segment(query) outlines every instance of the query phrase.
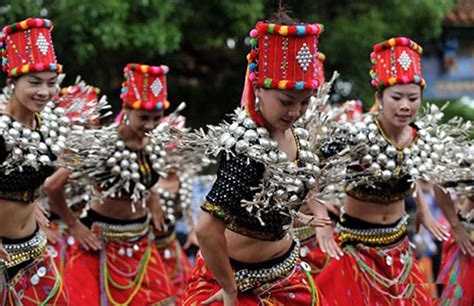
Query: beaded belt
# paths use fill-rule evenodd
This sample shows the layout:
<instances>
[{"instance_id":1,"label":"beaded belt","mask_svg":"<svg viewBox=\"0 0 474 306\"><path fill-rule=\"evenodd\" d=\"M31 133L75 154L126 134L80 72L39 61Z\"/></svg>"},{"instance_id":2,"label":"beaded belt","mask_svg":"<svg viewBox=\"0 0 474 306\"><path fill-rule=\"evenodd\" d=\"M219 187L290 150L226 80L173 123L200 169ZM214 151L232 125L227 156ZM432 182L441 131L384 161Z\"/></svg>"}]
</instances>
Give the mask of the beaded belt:
<instances>
[{"instance_id":1,"label":"beaded belt","mask_svg":"<svg viewBox=\"0 0 474 306\"><path fill-rule=\"evenodd\" d=\"M23 242L15 244L5 244L3 245L5 249L9 254L11 260L7 262L0 260L0 265L4 265L7 269L29 260L34 259L42 255L45 250L47 245L47 241L46 237L40 229L30 240Z\"/></svg>"},{"instance_id":2,"label":"beaded belt","mask_svg":"<svg viewBox=\"0 0 474 306\"><path fill-rule=\"evenodd\" d=\"M140 238L148 234L150 230L150 222L151 218L149 214L145 222L125 224L111 224L103 222L94 221L92 224L92 229L94 232L98 230L101 236L106 242L111 241L128 241Z\"/></svg>"},{"instance_id":3,"label":"beaded belt","mask_svg":"<svg viewBox=\"0 0 474 306\"><path fill-rule=\"evenodd\" d=\"M258 287L266 283L272 282L283 277L285 277L291 273L295 267L299 256L299 247L300 245L298 240L296 240L292 250L284 260L270 268L256 269L248 269L246 268L235 271L235 277L238 289L242 292Z\"/></svg>"},{"instance_id":4,"label":"beaded belt","mask_svg":"<svg viewBox=\"0 0 474 306\"><path fill-rule=\"evenodd\" d=\"M344 226L344 215L341 215L341 222L338 222L336 226L336 231L339 235L341 243L359 243L374 245L389 245L401 239L407 232L407 226L409 215L405 213L401 219L392 227L360 229L362 228L351 228Z\"/></svg>"},{"instance_id":5,"label":"beaded belt","mask_svg":"<svg viewBox=\"0 0 474 306\"><path fill-rule=\"evenodd\" d=\"M35 201L40 196L39 189L38 189L31 191L32 190L26 191L17 192L7 191L0 191L0 199L2 199L21 202L27 203L31 203Z\"/></svg>"},{"instance_id":6,"label":"beaded belt","mask_svg":"<svg viewBox=\"0 0 474 306\"><path fill-rule=\"evenodd\" d=\"M316 237L316 228L311 226L306 226L308 225L304 226L298 227L293 228L293 232L294 234L298 239L301 243L305 242L310 239Z\"/></svg>"}]
</instances>

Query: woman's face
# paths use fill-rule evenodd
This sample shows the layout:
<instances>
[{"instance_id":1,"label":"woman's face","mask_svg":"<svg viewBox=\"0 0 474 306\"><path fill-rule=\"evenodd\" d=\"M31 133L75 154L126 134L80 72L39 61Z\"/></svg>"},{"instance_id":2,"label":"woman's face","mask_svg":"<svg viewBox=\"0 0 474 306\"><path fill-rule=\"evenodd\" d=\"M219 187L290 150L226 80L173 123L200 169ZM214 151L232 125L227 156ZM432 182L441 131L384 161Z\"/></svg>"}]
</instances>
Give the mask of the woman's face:
<instances>
[{"instance_id":1,"label":"woman's face","mask_svg":"<svg viewBox=\"0 0 474 306\"><path fill-rule=\"evenodd\" d=\"M386 88L383 92L382 97L377 96L377 103L382 106L379 116L385 121L395 128L402 128L407 126L416 118L422 101L422 96L421 87L416 84L408 84L398 85L398 84Z\"/></svg>"},{"instance_id":2,"label":"woman's face","mask_svg":"<svg viewBox=\"0 0 474 306\"><path fill-rule=\"evenodd\" d=\"M156 128L160 122L163 116L164 110L125 110L128 117L129 123L129 127L137 134L143 137L149 132Z\"/></svg>"},{"instance_id":3,"label":"woman's face","mask_svg":"<svg viewBox=\"0 0 474 306\"><path fill-rule=\"evenodd\" d=\"M313 92L311 89L301 90L287 90L269 89L255 88L255 95L259 98L260 102L259 111L267 127L271 130L285 131L291 127L306 111L308 107L310 98Z\"/></svg>"},{"instance_id":4,"label":"woman's face","mask_svg":"<svg viewBox=\"0 0 474 306\"><path fill-rule=\"evenodd\" d=\"M33 113L41 112L49 101L51 101L58 91L57 82L57 73L53 72L33 72L21 76L17 79L9 80L9 84L13 84L14 88L11 100L15 103L19 103L23 108Z\"/></svg>"}]
</instances>

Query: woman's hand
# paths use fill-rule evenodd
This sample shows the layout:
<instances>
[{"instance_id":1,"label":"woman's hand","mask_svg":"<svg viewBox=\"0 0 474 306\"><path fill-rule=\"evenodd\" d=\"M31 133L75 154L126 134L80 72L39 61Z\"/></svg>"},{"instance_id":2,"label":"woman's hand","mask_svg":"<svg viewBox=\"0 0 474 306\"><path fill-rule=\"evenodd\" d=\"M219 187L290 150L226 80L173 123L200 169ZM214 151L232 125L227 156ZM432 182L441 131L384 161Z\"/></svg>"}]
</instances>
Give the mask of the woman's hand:
<instances>
[{"instance_id":1,"label":"woman's hand","mask_svg":"<svg viewBox=\"0 0 474 306\"><path fill-rule=\"evenodd\" d=\"M35 207L35 218L39 226L45 228L49 227L49 221L47 217L48 214L45 209L40 203L36 202L34 203Z\"/></svg>"},{"instance_id":2,"label":"woman's hand","mask_svg":"<svg viewBox=\"0 0 474 306\"><path fill-rule=\"evenodd\" d=\"M59 232L59 231L54 230L50 227L45 227L40 225L41 230L43 231L47 239L51 244L55 244L61 239L61 235Z\"/></svg>"},{"instance_id":3,"label":"woman's hand","mask_svg":"<svg viewBox=\"0 0 474 306\"><path fill-rule=\"evenodd\" d=\"M339 246L336 242L334 238L334 230L332 226L328 225L320 228L316 228L316 235L318 243L323 253L324 253L335 259L339 260L344 254Z\"/></svg>"},{"instance_id":4,"label":"woman's hand","mask_svg":"<svg viewBox=\"0 0 474 306\"><path fill-rule=\"evenodd\" d=\"M418 209L416 215L416 231L418 234L421 224L435 237L440 241L447 241L450 235L446 227L435 220L431 212L425 209Z\"/></svg>"},{"instance_id":5,"label":"woman's hand","mask_svg":"<svg viewBox=\"0 0 474 306\"><path fill-rule=\"evenodd\" d=\"M160 203L159 205L159 200L157 201L150 201L148 206L151 214L152 216L153 224L156 230L160 232L164 231L165 229L165 221L163 212Z\"/></svg>"},{"instance_id":6,"label":"woman's hand","mask_svg":"<svg viewBox=\"0 0 474 306\"><path fill-rule=\"evenodd\" d=\"M89 228L88 228L78 220L74 224L69 227L70 233L72 234L76 241L78 241L83 248L88 251L90 250L97 251L102 248L101 244L99 240Z\"/></svg>"},{"instance_id":7,"label":"woman's hand","mask_svg":"<svg viewBox=\"0 0 474 306\"><path fill-rule=\"evenodd\" d=\"M7 261L7 262L10 261L10 257L8 253L5 249L2 243L1 238L0 240L0 259Z\"/></svg>"},{"instance_id":8,"label":"woman's hand","mask_svg":"<svg viewBox=\"0 0 474 306\"><path fill-rule=\"evenodd\" d=\"M215 294L203 302L201 303L204 305L208 305L215 302L223 302L224 306L233 306L237 304L237 290L233 290L229 292L227 292L223 289L221 289Z\"/></svg>"},{"instance_id":9,"label":"woman's hand","mask_svg":"<svg viewBox=\"0 0 474 306\"><path fill-rule=\"evenodd\" d=\"M309 225L315 227L320 228L328 226L332 226L332 220L328 217L314 217L314 218L310 223Z\"/></svg>"},{"instance_id":10,"label":"woman's hand","mask_svg":"<svg viewBox=\"0 0 474 306\"><path fill-rule=\"evenodd\" d=\"M193 245L199 247L199 243L198 242L196 233L194 229L192 231L188 233L187 239L183 247L186 250Z\"/></svg>"},{"instance_id":11,"label":"woman's hand","mask_svg":"<svg viewBox=\"0 0 474 306\"><path fill-rule=\"evenodd\" d=\"M468 233L464 227L464 226L460 225L453 228L453 235L455 240L460 247L463 254L465 255L474 256L474 247L473 242L470 238Z\"/></svg>"}]
</instances>

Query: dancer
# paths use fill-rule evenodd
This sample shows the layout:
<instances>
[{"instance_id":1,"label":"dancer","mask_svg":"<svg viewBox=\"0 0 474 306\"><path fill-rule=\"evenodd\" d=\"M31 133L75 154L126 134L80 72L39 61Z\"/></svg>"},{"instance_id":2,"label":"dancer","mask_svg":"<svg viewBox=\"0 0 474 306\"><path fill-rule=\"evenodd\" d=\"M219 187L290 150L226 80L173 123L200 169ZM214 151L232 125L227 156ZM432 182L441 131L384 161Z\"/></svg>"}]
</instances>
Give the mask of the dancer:
<instances>
[{"instance_id":1,"label":"dancer","mask_svg":"<svg viewBox=\"0 0 474 306\"><path fill-rule=\"evenodd\" d=\"M160 176L158 172L164 170L164 147L155 139L150 139L146 134L156 128L162 118L164 109L168 107L165 76L170 68L166 66L151 66L135 64L129 64L124 68L125 76L121 97L123 101L124 117L121 123L94 129L87 129L71 134L68 144L69 150L62 156L69 169L61 169L62 175L48 181L45 187L52 207L66 223L77 242L71 250L70 258L65 268L65 275L71 289L71 303L76 304L104 305L111 304L169 304L174 302L171 283L153 241L153 237L150 225L151 218L156 229L162 229L163 217L158 196L153 189ZM85 176L91 180L95 193L91 208L84 219L79 220L66 205L64 194L64 187L69 177L71 184Z\"/></svg>"},{"instance_id":2,"label":"dancer","mask_svg":"<svg viewBox=\"0 0 474 306\"><path fill-rule=\"evenodd\" d=\"M258 22L255 29L250 32L252 49L248 57L249 63L242 100L243 110L237 108L231 124L226 123L210 128L207 134L201 131L176 135L183 138L177 148L215 155L222 154L216 181L201 208L205 211L201 215L196 231L201 251L197 256L192 278L183 298L183 305L208 304L219 301L227 305L258 305L262 303L269 305L295 305L300 304L317 305L325 303L310 274L310 266L299 259L299 241L291 236L291 226L294 216L303 217L297 210L303 202L308 188L318 182L319 177L311 174L308 169L318 169L316 156L308 151L307 131L303 128L295 126L296 121L305 113L311 96L319 84L316 75L315 63L317 56L318 35L323 31L320 24L306 24L294 22L283 12L270 22ZM312 225L319 226L330 223L328 219L314 218Z\"/></svg>"},{"instance_id":3,"label":"dancer","mask_svg":"<svg viewBox=\"0 0 474 306\"><path fill-rule=\"evenodd\" d=\"M425 82L422 76L420 60L422 49L418 44L406 38L394 38L374 46L374 51L371 55L373 66L371 73L373 86L377 89L376 99L381 111L375 115L369 115L361 122L334 125L334 129L330 128L325 144L317 151L323 159L340 150L350 148L354 158L354 164L346 169L345 190L347 196L340 219L336 227L343 252L333 237L333 230L329 227L317 229L318 241L322 249L334 258L316 278L316 282L329 302L335 305L373 304L386 305L427 305L431 303L424 280L406 236L406 227L408 216L405 211L404 198L414 192L417 205L417 219L440 240L445 240L449 235L443 227L434 220L419 191L414 189L416 180L423 177L439 183L439 168L456 167L442 155L444 147L441 143L454 147L465 138L464 126L438 124L443 112L433 106L427 110L427 114L414 123L420 107Z\"/></svg>"},{"instance_id":4,"label":"dancer","mask_svg":"<svg viewBox=\"0 0 474 306\"><path fill-rule=\"evenodd\" d=\"M37 204L33 203L39 198L39 188L55 170L53 163L63 146L62 140L68 133L69 120L58 110L53 111L49 104L58 90L57 80L62 68L56 60L51 34L53 23L46 19L30 18L5 27L0 41L2 52L2 69L8 76L8 101L0 114L0 299L1 305L64 305L68 303L68 294L51 254L46 249L47 242L44 233L39 228L36 220Z\"/></svg>"}]
</instances>

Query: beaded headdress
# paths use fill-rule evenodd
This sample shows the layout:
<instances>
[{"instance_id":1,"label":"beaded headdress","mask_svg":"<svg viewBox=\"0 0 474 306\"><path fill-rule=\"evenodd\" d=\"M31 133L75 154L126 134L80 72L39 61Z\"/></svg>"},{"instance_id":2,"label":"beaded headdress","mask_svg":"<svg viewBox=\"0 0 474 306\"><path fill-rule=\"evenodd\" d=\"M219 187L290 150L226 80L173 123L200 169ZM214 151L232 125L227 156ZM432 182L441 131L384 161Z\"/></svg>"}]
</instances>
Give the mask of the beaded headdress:
<instances>
[{"instance_id":1,"label":"beaded headdress","mask_svg":"<svg viewBox=\"0 0 474 306\"><path fill-rule=\"evenodd\" d=\"M318 57L318 38L323 29L322 24L306 24L284 25L262 22L258 22L256 26L250 33L250 38L251 52L247 55L248 63L248 69L242 101L242 105L245 106L251 117L258 125L263 125L263 121L259 115L255 112L255 97L252 86L254 81L263 88L272 89L293 89L297 90L310 89L316 89L320 84L318 77L317 65Z\"/></svg>"},{"instance_id":2,"label":"beaded headdress","mask_svg":"<svg viewBox=\"0 0 474 306\"><path fill-rule=\"evenodd\" d=\"M371 83L377 90L381 90L387 87L397 84L406 84L413 83L418 84L423 88L427 85L422 76L422 72L420 58L423 52L422 47L410 39L402 37L397 38L392 38L386 41L376 44L370 56L372 64L372 68L369 73L372 79Z\"/></svg>"},{"instance_id":3,"label":"beaded headdress","mask_svg":"<svg viewBox=\"0 0 474 306\"><path fill-rule=\"evenodd\" d=\"M96 109L98 101L98 96L100 92L100 89L96 87L88 85L84 82L80 80L76 85L65 87L61 89L57 98L57 106L66 109L70 109L67 116L68 116L72 123L91 124L95 125L99 124L99 114L96 114Z\"/></svg>"},{"instance_id":4,"label":"beaded headdress","mask_svg":"<svg viewBox=\"0 0 474 306\"><path fill-rule=\"evenodd\" d=\"M57 63L53 44L50 31L53 29L53 24L49 19L31 18L9 25L3 28L0 39L0 48L2 56L2 70L7 73L9 77L16 77L31 72L36 72L51 71L59 73L62 71L62 66Z\"/></svg>"},{"instance_id":5,"label":"beaded headdress","mask_svg":"<svg viewBox=\"0 0 474 306\"><path fill-rule=\"evenodd\" d=\"M167 94L166 75L169 71L169 67L164 65L158 66L152 66L136 64L128 64L124 69L125 80L122 85L122 90L121 97L123 101L123 108L147 110L163 110L168 108L170 104L167 98Z\"/></svg>"}]
</instances>

